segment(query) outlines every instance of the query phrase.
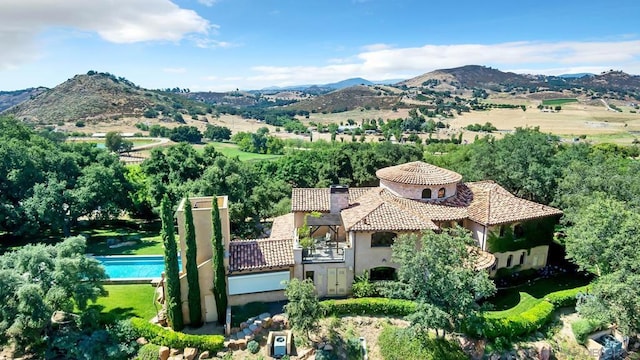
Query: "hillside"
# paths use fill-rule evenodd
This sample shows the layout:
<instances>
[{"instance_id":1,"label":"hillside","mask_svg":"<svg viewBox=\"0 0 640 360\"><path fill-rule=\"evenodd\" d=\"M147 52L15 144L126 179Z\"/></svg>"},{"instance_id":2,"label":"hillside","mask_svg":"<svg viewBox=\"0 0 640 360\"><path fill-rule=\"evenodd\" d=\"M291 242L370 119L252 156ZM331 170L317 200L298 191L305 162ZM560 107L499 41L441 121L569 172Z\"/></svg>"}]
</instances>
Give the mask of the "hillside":
<instances>
[{"instance_id":1,"label":"hillside","mask_svg":"<svg viewBox=\"0 0 640 360\"><path fill-rule=\"evenodd\" d=\"M627 74L621 71L609 71L598 75L581 77L574 80L575 83L595 90L599 89L603 90L628 91L640 93L640 76Z\"/></svg>"},{"instance_id":2,"label":"hillside","mask_svg":"<svg viewBox=\"0 0 640 360\"><path fill-rule=\"evenodd\" d=\"M1 112L9 108L32 98L47 90L46 88L42 87L32 88L20 90L10 91L0 91L0 112Z\"/></svg>"},{"instance_id":3,"label":"hillside","mask_svg":"<svg viewBox=\"0 0 640 360\"><path fill-rule=\"evenodd\" d=\"M400 82L399 85L405 85L409 87L419 87L427 85L432 85L436 86L440 83L446 83L456 88L495 88L496 86L508 84L513 85L531 84L533 80L526 76L509 72L503 72L499 70L488 67L476 65L468 65L462 67L437 70Z\"/></svg>"},{"instance_id":4,"label":"hillside","mask_svg":"<svg viewBox=\"0 0 640 360\"><path fill-rule=\"evenodd\" d=\"M351 110L359 108L390 108L400 101L400 96L386 90L382 87L372 86L357 85L332 92L296 103L288 106L297 110L305 110L311 112L339 112Z\"/></svg>"},{"instance_id":5,"label":"hillside","mask_svg":"<svg viewBox=\"0 0 640 360\"><path fill-rule=\"evenodd\" d=\"M91 71L86 74L78 75L51 89L46 90L34 97L4 111L7 114L11 114L27 122L41 124L54 124L64 122L83 120L88 121L104 121L117 119L124 116L142 116L147 110L170 117L175 112L188 113L205 113L207 105L189 100L176 94L160 92L142 89L127 79L107 73L100 73Z\"/></svg>"}]
</instances>

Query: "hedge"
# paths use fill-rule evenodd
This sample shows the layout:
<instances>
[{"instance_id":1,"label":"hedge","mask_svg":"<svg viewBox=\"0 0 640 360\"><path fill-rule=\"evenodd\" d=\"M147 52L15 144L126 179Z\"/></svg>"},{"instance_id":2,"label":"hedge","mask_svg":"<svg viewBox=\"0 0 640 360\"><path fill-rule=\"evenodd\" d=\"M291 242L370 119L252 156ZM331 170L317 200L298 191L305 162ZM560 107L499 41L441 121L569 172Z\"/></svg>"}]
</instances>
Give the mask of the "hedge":
<instances>
[{"instance_id":1,"label":"hedge","mask_svg":"<svg viewBox=\"0 0 640 360\"><path fill-rule=\"evenodd\" d=\"M215 353L224 348L224 337L220 335L194 335L181 333L152 324L147 321L140 318L132 318L131 322L135 331L137 336L146 338L151 343L172 348L180 348L193 347L203 351L209 351Z\"/></svg>"},{"instance_id":2,"label":"hedge","mask_svg":"<svg viewBox=\"0 0 640 360\"><path fill-rule=\"evenodd\" d=\"M589 285L585 285L577 288L559 291L554 292L547 295L544 299L545 300L551 303L556 307L562 307L575 306L576 304L578 294L583 293L588 293Z\"/></svg>"},{"instance_id":3,"label":"hedge","mask_svg":"<svg viewBox=\"0 0 640 360\"><path fill-rule=\"evenodd\" d=\"M416 303L408 300L381 298L356 298L354 299L332 300L321 301L320 304L323 311L327 315L343 316L348 315L381 315L402 317L416 312Z\"/></svg>"}]
</instances>

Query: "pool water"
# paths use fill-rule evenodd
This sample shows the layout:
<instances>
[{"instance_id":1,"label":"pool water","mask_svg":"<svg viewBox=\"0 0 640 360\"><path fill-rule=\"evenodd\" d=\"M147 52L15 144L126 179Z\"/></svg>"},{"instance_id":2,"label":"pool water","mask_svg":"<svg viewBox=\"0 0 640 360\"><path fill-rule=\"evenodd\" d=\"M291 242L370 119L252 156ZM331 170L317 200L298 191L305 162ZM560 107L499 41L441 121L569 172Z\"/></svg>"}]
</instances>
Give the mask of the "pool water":
<instances>
[{"instance_id":1,"label":"pool water","mask_svg":"<svg viewBox=\"0 0 640 360\"><path fill-rule=\"evenodd\" d=\"M140 280L152 279L161 277L161 273L165 270L164 258L160 255L151 255L147 256L96 256L95 259L101 262L105 269L107 274L111 280L129 280L133 279ZM178 258L179 269L181 265L180 257Z\"/></svg>"}]
</instances>

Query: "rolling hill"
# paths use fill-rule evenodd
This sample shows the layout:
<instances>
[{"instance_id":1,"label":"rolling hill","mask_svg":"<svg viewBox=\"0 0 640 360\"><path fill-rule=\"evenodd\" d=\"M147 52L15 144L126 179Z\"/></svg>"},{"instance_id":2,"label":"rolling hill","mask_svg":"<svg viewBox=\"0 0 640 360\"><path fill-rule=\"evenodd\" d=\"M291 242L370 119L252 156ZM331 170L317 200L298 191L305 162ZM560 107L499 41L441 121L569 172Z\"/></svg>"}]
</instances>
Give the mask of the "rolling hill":
<instances>
[{"instance_id":1,"label":"rolling hill","mask_svg":"<svg viewBox=\"0 0 640 360\"><path fill-rule=\"evenodd\" d=\"M382 87L358 85L335 91L309 99L303 100L287 107L298 110L305 110L311 112L339 112L351 110L359 108L384 108L388 109L400 101L400 96L387 91Z\"/></svg>"},{"instance_id":2,"label":"rolling hill","mask_svg":"<svg viewBox=\"0 0 640 360\"><path fill-rule=\"evenodd\" d=\"M35 97L48 89L43 87L39 87L37 88L30 88L21 90L9 91L0 91L0 112L25 101Z\"/></svg>"}]
</instances>

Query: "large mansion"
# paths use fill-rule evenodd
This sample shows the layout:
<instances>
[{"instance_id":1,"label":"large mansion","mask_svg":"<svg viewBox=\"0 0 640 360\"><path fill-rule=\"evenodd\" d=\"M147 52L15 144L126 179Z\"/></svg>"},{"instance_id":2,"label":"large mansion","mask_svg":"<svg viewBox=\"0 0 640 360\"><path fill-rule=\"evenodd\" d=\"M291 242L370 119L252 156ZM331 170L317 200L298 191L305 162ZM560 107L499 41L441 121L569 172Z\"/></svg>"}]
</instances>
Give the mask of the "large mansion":
<instances>
[{"instance_id":1,"label":"large mansion","mask_svg":"<svg viewBox=\"0 0 640 360\"><path fill-rule=\"evenodd\" d=\"M557 209L516 197L495 182L487 181L463 183L461 174L422 162L412 162L378 170L376 174L380 182L379 187L353 188L342 186L332 186L328 188L293 188L291 213L275 218L269 238L249 240L230 240L226 197L219 197L215 203L220 209L225 244L229 305L284 299L282 280L288 280L294 277L313 280L320 297L344 296L349 294L355 277L367 272L372 280L393 279L397 266L391 260L391 246L395 238L401 234L434 231L458 225L468 229L476 241L476 251L480 254L475 268L495 274L500 269L524 270L546 266L553 226L562 212ZM207 321L215 320L215 305L211 291L212 278L211 253L211 209L213 198L191 198L197 240L203 314ZM176 212L182 251L184 255L184 200ZM183 296L186 300L186 282L183 278ZM301 241L299 234L304 234L305 240ZM182 278L185 271L183 258Z\"/></svg>"}]
</instances>

